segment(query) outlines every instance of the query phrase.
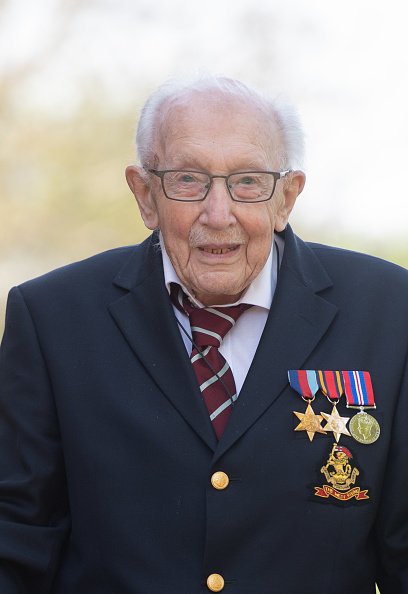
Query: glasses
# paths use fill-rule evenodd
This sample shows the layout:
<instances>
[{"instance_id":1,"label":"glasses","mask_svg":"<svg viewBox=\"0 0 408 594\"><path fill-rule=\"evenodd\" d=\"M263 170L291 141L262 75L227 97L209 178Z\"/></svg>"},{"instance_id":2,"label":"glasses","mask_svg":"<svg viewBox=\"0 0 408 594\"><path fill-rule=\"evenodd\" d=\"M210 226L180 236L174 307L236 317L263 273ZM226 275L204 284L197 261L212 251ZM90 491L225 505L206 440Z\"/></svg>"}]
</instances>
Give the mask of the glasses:
<instances>
[{"instance_id":1,"label":"glasses","mask_svg":"<svg viewBox=\"0 0 408 594\"><path fill-rule=\"evenodd\" d=\"M247 171L235 173L228 175L212 175L204 172L185 170L163 170L147 169L147 171L155 175L161 179L162 188L166 197L171 200L187 202L204 201L212 187L214 178L220 178L224 179L230 198L236 202L255 203L267 201L272 198L278 180L283 178L292 171L288 170L279 172L263 171Z\"/></svg>"}]
</instances>

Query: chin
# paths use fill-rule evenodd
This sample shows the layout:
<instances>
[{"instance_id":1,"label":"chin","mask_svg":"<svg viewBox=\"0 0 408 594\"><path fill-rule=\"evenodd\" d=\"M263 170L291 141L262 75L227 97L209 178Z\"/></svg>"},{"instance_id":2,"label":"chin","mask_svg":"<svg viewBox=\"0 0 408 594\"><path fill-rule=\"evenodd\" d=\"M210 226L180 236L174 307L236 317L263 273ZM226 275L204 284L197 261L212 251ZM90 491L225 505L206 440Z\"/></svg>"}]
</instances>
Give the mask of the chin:
<instances>
[{"instance_id":1,"label":"chin","mask_svg":"<svg viewBox=\"0 0 408 594\"><path fill-rule=\"evenodd\" d=\"M225 286L218 286L217 288L214 284L208 287L203 287L199 290L195 292L197 299L205 305L233 303L238 300L244 289L239 289L235 290L231 285Z\"/></svg>"}]
</instances>

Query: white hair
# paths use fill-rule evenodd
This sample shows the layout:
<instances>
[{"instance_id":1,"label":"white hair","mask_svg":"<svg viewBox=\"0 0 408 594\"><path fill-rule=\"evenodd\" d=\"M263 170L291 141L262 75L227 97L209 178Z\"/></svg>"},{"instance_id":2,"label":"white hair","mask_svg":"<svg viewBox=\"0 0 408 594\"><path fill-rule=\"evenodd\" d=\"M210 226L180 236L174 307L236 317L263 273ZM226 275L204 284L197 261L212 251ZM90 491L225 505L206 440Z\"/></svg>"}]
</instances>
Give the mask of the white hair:
<instances>
[{"instance_id":1,"label":"white hair","mask_svg":"<svg viewBox=\"0 0 408 594\"><path fill-rule=\"evenodd\" d=\"M155 149L162 125L173 103L182 99L189 101L193 93L206 93L217 92L233 98L237 98L254 104L265 112L266 119L270 121L271 129L275 129L280 140L280 167L287 169L301 169L303 165L304 153L304 137L302 127L296 110L293 105L280 96L272 98L249 86L237 80L225 77L207 76L191 79L171 79L162 85L152 93L145 103L141 111L136 136L137 153L141 164L153 166L151 162L155 155Z\"/></svg>"}]
</instances>

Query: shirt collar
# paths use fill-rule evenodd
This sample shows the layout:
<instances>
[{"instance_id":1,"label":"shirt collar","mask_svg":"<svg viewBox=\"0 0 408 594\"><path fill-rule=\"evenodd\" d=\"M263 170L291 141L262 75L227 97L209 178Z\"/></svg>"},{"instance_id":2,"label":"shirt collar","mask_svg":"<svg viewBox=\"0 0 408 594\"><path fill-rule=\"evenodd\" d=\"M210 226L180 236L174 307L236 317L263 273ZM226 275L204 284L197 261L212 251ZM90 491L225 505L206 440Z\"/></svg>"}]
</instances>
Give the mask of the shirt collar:
<instances>
[{"instance_id":1,"label":"shirt collar","mask_svg":"<svg viewBox=\"0 0 408 594\"><path fill-rule=\"evenodd\" d=\"M270 309L277 282L278 270L281 264L284 246L284 240L275 234L271 251L263 268L257 276L243 293L238 301L229 305L236 305L243 302L252 305L266 309ZM163 265L165 285L170 294L170 283L178 283L194 304L203 308L203 304L196 300L180 280L176 272L166 251L161 232L160 235L160 242ZM224 305L214 305L214 307L227 307Z\"/></svg>"}]
</instances>

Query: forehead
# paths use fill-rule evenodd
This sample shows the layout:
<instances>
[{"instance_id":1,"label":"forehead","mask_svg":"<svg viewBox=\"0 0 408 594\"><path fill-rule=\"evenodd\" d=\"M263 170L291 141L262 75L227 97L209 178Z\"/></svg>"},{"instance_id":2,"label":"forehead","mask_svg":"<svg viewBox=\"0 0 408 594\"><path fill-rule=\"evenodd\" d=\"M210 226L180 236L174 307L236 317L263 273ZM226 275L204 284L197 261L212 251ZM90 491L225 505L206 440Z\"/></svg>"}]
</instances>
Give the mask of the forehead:
<instances>
[{"instance_id":1,"label":"forehead","mask_svg":"<svg viewBox=\"0 0 408 594\"><path fill-rule=\"evenodd\" d=\"M199 93L173 100L164 108L161 121L158 129L159 133L157 145L158 156L173 162L172 166L180 165L188 160L193 164L195 160L205 165L207 160L235 161L240 158L245 166L249 166L252 159L260 166L260 160L264 160L266 165L279 152L280 146L279 134L272 116L263 105L242 98L220 93Z\"/></svg>"}]
</instances>

